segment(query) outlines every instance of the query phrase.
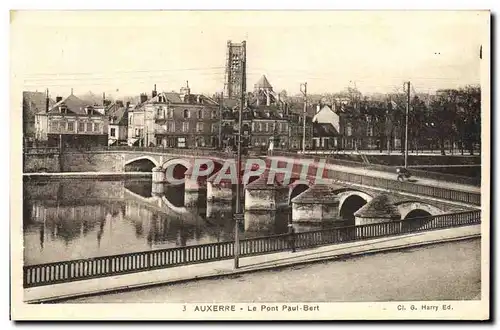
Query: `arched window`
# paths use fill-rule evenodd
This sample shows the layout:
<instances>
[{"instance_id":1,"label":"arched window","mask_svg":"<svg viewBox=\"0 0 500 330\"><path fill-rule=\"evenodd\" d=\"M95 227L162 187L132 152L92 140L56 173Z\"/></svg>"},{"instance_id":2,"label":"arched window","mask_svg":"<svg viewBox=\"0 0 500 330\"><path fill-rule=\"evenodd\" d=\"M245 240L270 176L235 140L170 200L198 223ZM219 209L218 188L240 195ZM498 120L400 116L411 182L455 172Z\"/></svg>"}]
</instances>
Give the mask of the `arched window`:
<instances>
[{"instance_id":1,"label":"arched window","mask_svg":"<svg viewBox=\"0 0 500 330\"><path fill-rule=\"evenodd\" d=\"M189 110L187 109L185 109L183 113L183 117L185 118L189 118Z\"/></svg>"},{"instance_id":2,"label":"arched window","mask_svg":"<svg viewBox=\"0 0 500 330\"><path fill-rule=\"evenodd\" d=\"M198 119L202 119L203 117L203 111L200 109L198 112Z\"/></svg>"}]
</instances>

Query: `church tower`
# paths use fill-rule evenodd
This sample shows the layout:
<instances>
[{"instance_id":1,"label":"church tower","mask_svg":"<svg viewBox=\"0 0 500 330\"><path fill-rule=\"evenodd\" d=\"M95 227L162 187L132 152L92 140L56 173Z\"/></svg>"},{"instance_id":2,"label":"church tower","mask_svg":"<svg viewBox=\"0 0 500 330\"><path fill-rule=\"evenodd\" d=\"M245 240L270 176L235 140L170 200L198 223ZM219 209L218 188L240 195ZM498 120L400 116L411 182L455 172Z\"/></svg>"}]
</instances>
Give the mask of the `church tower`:
<instances>
[{"instance_id":1,"label":"church tower","mask_svg":"<svg viewBox=\"0 0 500 330\"><path fill-rule=\"evenodd\" d=\"M246 92L246 41L242 41L240 44L229 41L227 43L225 77L224 92L224 96L230 98L239 98L241 94L242 83L243 81L243 92Z\"/></svg>"}]
</instances>

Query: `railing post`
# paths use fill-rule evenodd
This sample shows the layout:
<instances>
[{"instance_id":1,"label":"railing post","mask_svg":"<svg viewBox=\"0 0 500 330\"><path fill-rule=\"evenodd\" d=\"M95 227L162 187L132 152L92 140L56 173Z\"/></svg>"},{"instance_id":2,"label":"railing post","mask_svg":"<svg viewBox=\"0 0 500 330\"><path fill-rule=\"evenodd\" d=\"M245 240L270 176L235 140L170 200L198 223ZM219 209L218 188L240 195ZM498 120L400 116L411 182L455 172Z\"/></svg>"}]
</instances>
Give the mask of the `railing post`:
<instances>
[{"instance_id":1,"label":"railing post","mask_svg":"<svg viewBox=\"0 0 500 330\"><path fill-rule=\"evenodd\" d=\"M292 252L292 253L296 252L295 239L296 241L295 230L292 224L290 224L288 225L289 231L289 246Z\"/></svg>"}]
</instances>

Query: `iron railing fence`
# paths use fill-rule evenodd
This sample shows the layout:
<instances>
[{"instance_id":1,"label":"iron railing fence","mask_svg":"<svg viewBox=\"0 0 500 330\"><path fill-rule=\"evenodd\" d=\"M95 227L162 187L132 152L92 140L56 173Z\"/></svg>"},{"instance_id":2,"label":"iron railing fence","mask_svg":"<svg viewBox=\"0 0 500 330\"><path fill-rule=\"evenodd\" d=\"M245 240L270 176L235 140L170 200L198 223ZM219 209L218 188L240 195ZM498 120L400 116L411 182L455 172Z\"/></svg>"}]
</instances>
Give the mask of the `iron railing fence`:
<instances>
[{"instance_id":1,"label":"iron railing fence","mask_svg":"<svg viewBox=\"0 0 500 330\"><path fill-rule=\"evenodd\" d=\"M234 241L221 242L123 254L84 259L72 260L25 266L23 268L23 283L25 288L110 276L139 272L191 264L230 259L234 257ZM481 223L481 210L438 215L391 222L370 224L355 226L336 227L327 229L275 235L244 239L240 241L240 252L242 257L300 249L305 249L323 245L336 244L412 233Z\"/></svg>"}]
</instances>

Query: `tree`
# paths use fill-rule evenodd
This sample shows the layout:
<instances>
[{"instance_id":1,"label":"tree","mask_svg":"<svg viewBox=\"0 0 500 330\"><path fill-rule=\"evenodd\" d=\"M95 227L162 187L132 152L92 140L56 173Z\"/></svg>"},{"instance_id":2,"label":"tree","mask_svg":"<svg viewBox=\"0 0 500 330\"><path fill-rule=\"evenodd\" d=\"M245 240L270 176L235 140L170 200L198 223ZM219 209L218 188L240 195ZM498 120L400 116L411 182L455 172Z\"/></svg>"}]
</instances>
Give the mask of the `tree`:
<instances>
[{"instance_id":1,"label":"tree","mask_svg":"<svg viewBox=\"0 0 500 330\"><path fill-rule=\"evenodd\" d=\"M466 86L458 90L457 97L457 115L455 119L455 124L459 133L459 137L462 154L465 146L468 150L472 156L474 152L474 146L476 143L480 143L481 136L481 90L479 86Z\"/></svg>"},{"instance_id":2,"label":"tree","mask_svg":"<svg viewBox=\"0 0 500 330\"><path fill-rule=\"evenodd\" d=\"M418 151L420 143L422 139L425 135L425 118L427 110L425 104L418 96L414 96L414 97L411 101L411 105L409 115L409 133L408 131L409 139L409 143L411 140L411 149L414 150L414 149Z\"/></svg>"},{"instance_id":3,"label":"tree","mask_svg":"<svg viewBox=\"0 0 500 330\"><path fill-rule=\"evenodd\" d=\"M445 144L448 140L452 146L453 144L454 123L456 114L458 91L453 89L438 90L436 99L431 104L431 120L435 125L435 129L430 131L438 138L442 155L446 155L445 148Z\"/></svg>"}]
</instances>

